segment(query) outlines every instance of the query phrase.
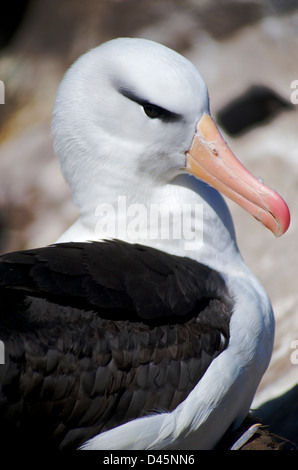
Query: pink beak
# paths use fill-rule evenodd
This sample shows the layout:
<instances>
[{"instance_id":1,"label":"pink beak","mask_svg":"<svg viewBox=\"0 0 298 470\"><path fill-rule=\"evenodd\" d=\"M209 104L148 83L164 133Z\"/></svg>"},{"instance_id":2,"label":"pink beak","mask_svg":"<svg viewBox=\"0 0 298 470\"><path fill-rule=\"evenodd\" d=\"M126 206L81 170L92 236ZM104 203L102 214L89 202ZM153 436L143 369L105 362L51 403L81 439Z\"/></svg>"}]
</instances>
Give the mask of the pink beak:
<instances>
[{"instance_id":1,"label":"pink beak","mask_svg":"<svg viewBox=\"0 0 298 470\"><path fill-rule=\"evenodd\" d=\"M290 222L290 213L287 205L283 199L274 191L263 184L248 171L237 159L224 140L214 122L208 114L204 114L197 124L197 131L194 137L190 148L186 154L186 170L201 180L207 183L234 201L251 214L273 232L275 236L279 236L285 233L289 226Z\"/></svg>"}]
</instances>

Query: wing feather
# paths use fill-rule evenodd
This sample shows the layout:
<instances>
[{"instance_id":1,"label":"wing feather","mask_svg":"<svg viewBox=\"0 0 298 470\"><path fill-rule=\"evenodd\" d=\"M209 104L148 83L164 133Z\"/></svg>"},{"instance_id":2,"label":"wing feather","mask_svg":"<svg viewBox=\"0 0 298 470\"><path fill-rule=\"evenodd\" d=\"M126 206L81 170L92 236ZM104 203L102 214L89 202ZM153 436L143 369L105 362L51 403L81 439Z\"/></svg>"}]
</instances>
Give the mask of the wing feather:
<instances>
[{"instance_id":1,"label":"wing feather","mask_svg":"<svg viewBox=\"0 0 298 470\"><path fill-rule=\"evenodd\" d=\"M214 358L226 348L229 340L229 325L233 307L233 302L219 273L190 259L175 257L151 248L115 241L102 243L71 243L4 255L0 263L0 292L1 296L0 339L5 343L6 363L0 366L0 399L1 441L5 446L12 440L25 448L33 439L40 448L76 448L93 435L152 412L173 410L189 393L198 382Z\"/></svg>"}]
</instances>

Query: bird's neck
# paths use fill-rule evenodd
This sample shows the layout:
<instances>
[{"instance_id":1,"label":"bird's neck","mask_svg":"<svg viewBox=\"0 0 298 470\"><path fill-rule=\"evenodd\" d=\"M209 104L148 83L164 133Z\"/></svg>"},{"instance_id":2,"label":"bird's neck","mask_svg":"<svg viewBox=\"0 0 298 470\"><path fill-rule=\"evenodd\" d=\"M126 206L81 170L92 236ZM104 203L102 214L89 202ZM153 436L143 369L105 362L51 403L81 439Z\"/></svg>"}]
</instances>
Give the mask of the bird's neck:
<instances>
[{"instance_id":1,"label":"bird's neck","mask_svg":"<svg viewBox=\"0 0 298 470\"><path fill-rule=\"evenodd\" d=\"M167 185L146 185L146 181L140 181L138 185L133 185L128 181L123 180L121 185L113 187L110 181L101 180L101 185L89 184L87 188L76 188L76 202L79 208L80 216L76 223L59 238L58 242L67 241L79 241L109 239L121 239L131 243L138 243L150 246L180 256L186 256L195 259L223 272L234 263L238 263L240 257L237 247L232 219L226 204L220 194L208 186L185 174L179 176Z\"/></svg>"}]
</instances>

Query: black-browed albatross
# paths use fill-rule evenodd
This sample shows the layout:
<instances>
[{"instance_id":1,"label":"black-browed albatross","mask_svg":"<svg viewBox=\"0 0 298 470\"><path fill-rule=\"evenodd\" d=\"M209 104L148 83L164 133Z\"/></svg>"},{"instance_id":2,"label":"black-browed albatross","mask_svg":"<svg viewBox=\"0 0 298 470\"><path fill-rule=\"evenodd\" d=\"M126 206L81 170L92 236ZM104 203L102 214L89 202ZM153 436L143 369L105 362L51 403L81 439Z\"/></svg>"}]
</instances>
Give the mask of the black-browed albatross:
<instances>
[{"instance_id":1,"label":"black-browed albatross","mask_svg":"<svg viewBox=\"0 0 298 470\"><path fill-rule=\"evenodd\" d=\"M263 288L245 264L238 250L231 216L220 192L234 200L278 236L285 232L289 224L289 211L282 198L251 175L236 159L220 134L210 115L207 87L195 66L179 54L159 44L143 39L119 38L108 42L84 54L67 72L58 91L53 118L53 136L62 169L80 213L78 221L52 246L7 254L0 261L1 317L0 338L5 346L5 364L0 366L0 399L1 445L15 448L64 449L212 449L229 427L239 425L246 416L258 385L268 365L273 347L274 319L270 302Z\"/></svg>"}]
</instances>

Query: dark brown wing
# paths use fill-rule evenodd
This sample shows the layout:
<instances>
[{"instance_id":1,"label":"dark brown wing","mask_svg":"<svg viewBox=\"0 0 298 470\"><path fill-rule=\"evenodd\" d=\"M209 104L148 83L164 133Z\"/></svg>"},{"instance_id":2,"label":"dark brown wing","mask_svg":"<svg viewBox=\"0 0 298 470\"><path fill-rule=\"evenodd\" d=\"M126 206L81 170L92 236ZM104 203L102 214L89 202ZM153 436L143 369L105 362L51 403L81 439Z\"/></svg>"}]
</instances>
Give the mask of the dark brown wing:
<instances>
[{"instance_id":1,"label":"dark brown wing","mask_svg":"<svg viewBox=\"0 0 298 470\"><path fill-rule=\"evenodd\" d=\"M33 441L40 448L75 448L94 435L147 413L174 409L188 394L198 382L212 361L228 344L232 301L219 274L207 267L187 258L172 256L151 248L116 241L101 243L71 243L4 255L0 264L0 290L1 296L0 337L5 347L5 364L0 366L0 440L3 446L13 442L14 446L25 447Z\"/></svg>"}]
</instances>

